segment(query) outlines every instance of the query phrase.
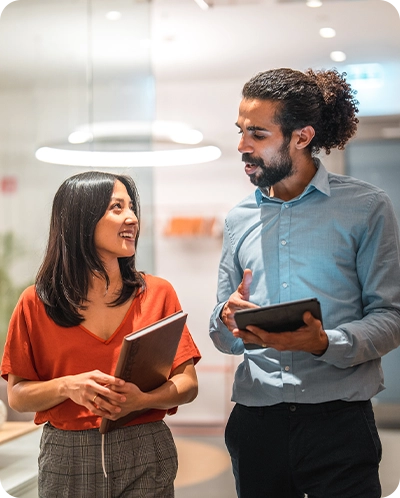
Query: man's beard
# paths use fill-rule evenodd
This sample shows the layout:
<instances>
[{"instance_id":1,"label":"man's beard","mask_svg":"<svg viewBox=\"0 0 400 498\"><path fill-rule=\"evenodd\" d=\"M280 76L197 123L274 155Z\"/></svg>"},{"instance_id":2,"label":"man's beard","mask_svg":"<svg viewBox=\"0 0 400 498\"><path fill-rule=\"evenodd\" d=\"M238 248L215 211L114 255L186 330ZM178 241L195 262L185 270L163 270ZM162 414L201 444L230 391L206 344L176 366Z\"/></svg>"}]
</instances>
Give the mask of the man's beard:
<instances>
[{"instance_id":1,"label":"man's beard","mask_svg":"<svg viewBox=\"0 0 400 498\"><path fill-rule=\"evenodd\" d=\"M289 153L289 142L285 140L278 152L269 162L267 167L264 161L261 157L252 156L245 152L242 156L242 161L248 164L259 166L259 171L250 175L249 176L251 183L262 189L268 188L285 179L293 175L294 173L293 163Z\"/></svg>"}]
</instances>

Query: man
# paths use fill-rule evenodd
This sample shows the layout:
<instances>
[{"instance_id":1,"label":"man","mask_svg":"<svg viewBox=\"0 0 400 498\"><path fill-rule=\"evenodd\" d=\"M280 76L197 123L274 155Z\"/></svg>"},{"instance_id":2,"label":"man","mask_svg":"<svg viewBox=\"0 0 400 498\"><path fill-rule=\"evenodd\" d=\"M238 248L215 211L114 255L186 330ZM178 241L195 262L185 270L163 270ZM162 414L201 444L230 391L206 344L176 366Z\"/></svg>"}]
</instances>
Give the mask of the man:
<instances>
[{"instance_id":1,"label":"man","mask_svg":"<svg viewBox=\"0 0 400 498\"><path fill-rule=\"evenodd\" d=\"M211 318L210 335L216 347L225 354L245 354L235 376L232 399L236 403L227 424L225 438L231 457L238 497L243 498L375 498L382 496L378 473L381 450L370 399L384 388L380 357L400 345L400 254L397 224L391 203L383 191L371 185L349 177L328 173L316 155L323 148L328 155L333 147L342 149L357 129L357 102L348 83L336 70L302 72L284 68L259 73L244 85L237 124L241 136L238 149L245 164L245 171L257 190L229 212L226 222L218 285L218 303ZM322 323L308 312L303 314L304 326L293 332L271 333L251 325L246 331L237 329L234 314L237 310L291 301L315 296L321 303ZM246 343L259 345L257 349L245 349Z\"/></svg>"}]
</instances>

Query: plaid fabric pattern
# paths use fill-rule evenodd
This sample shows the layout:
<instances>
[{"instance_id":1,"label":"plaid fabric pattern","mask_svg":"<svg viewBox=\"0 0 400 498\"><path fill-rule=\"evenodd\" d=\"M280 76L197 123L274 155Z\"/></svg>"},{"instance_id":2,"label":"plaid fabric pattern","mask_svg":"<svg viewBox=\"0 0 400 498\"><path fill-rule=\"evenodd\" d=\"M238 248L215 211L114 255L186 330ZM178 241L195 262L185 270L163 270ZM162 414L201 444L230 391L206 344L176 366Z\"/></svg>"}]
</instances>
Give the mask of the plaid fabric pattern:
<instances>
[{"instance_id":1,"label":"plaid fabric pattern","mask_svg":"<svg viewBox=\"0 0 400 498\"><path fill-rule=\"evenodd\" d=\"M135 425L115 430L105 435L105 466L108 477L104 476L102 467L101 446L101 435L98 429L75 431L59 430L47 423L44 427L40 445L38 486L40 498L174 498L174 483L177 471L177 451L171 432L163 420L144 424Z\"/></svg>"}]
</instances>

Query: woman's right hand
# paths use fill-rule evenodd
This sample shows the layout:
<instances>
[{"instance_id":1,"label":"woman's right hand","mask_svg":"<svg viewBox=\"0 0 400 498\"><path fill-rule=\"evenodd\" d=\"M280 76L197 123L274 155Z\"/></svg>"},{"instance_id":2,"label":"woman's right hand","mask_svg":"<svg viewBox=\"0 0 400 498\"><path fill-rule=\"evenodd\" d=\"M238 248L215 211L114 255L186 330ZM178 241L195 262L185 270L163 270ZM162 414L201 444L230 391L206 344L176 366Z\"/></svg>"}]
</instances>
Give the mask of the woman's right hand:
<instances>
[{"instance_id":1,"label":"woman's right hand","mask_svg":"<svg viewBox=\"0 0 400 498\"><path fill-rule=\"evenodd\" d=\"M10 407L19 412L28 412L45 411L69 399L80 405L84 406L98 416L104 416L108 413L117 414L121 411L120 405L126 401L126 397L112 390L114 386L123 386L125 382L113 376L105 374L98 370L66 376L46 381L30 381L12 374L8 374L8 397ZM101 408L97 405L96 400L101 395Z\"/></svg>"},{"instance_id":2,"label":"woman's right hand","mask_svg":"<svg viewBox=\"0 0 400 498\"><path fill-rule=\"evenodd\" d=\"M70 399L76 403L84 406L97 415L103 416L109 414L117 414L121 412L121 406L126 400L126 396L113 391L113 387L122 387L125 383L123 380L103 373L98 370L94 371L65 377L65 385L61 388L61 392L65 392ZM101 398L101 408L98 403Z\"/></svg>"}]
</instances>

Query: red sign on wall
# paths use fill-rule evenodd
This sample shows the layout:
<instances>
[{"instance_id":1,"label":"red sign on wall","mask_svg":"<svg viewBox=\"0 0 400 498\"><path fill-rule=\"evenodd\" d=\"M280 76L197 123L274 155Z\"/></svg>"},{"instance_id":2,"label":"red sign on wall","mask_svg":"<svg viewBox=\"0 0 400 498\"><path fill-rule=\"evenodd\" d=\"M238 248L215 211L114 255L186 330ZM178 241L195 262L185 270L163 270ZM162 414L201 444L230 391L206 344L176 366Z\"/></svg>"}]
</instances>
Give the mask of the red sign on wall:
<instances>
[{"instance_id":1,"label":"red sign on wall","mask_svg":"<svg viewBox=\"0 0 400 498\"><path fill-rule=\"evenodd\" d=\"M0 178L0 190L1 192L6 194L15 193L17 190L18 182L16 177L14 176L4 176Z\"/></svg>"}]
</instances>

